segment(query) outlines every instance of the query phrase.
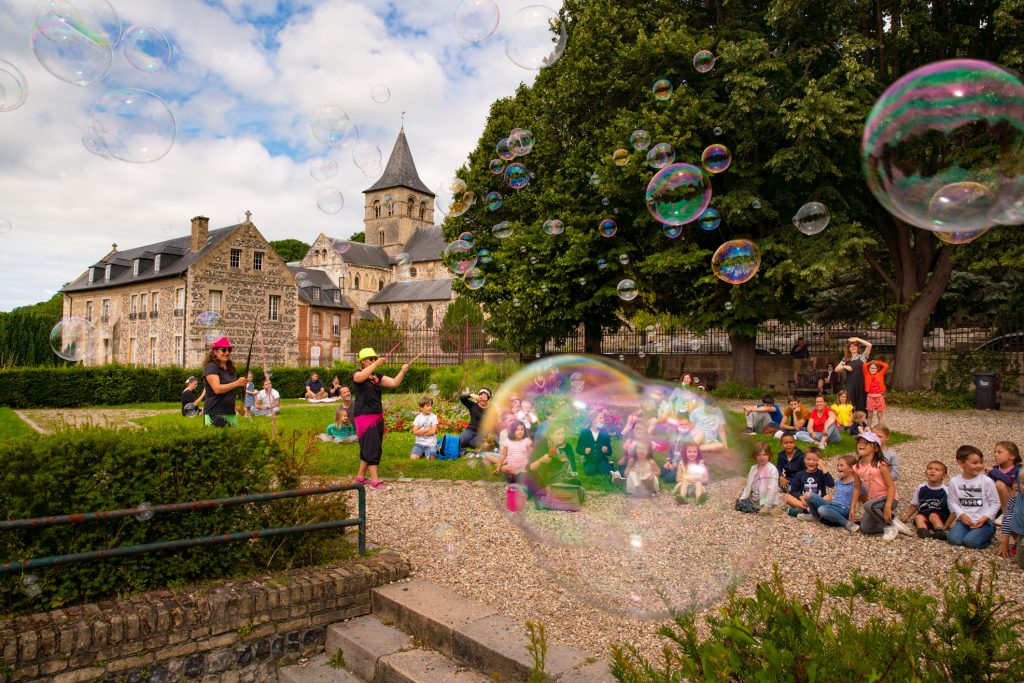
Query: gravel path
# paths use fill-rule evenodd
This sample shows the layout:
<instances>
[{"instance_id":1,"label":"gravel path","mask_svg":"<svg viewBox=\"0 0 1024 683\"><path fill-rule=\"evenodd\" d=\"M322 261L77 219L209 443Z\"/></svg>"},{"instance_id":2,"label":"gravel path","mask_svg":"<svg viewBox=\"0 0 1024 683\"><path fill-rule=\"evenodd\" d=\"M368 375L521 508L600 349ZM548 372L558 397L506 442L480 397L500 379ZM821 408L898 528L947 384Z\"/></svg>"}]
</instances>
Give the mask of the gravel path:
<instances>
[{"instance_id":1,"label":"gravel path","mask_svg":"<svg viewBox=\"0 0 1024 683\"><path fill-rule=\"evenodd\" d=\"M935 593L934 581L958 558L996 560L1002 573L1003 594L1024 602L1024 574L1011 562L994 557L995 545L984 551L958 549L943 543L902 536L890 543L793 519L746 515L731 511L743 481L736 479L712 483L710 501L704 507L678 506L665 494L651 500L631 501L615 495L593 498L587 514L533 513L524 522L530 533L524 533L503 513L504 493L499 487L449 483L394 482L386 492L369 492L368 525L370 542L401 552L413 562L414 577L429 579L491 606L510 618L543 622L552 638L600 656L606 654L610 642L632 642L648 654L656 654L664 643L654 633L664 605L713 607L734 579L745 594L770 574L773 563L779 563L789 590L811 595L816 577L827 583L846 579L853 568L889 579L893 584L918 587ZM929 412L892 408L887 415L891 429L915 435L918 440L898 446L903 476L897 485L900 501L909 501L928 460L946 461L951 475L958 472L953 455L959 445L970 442L990 454L995 441L1007 439L1024 446L1024 414L1008 412Z\"/></svg>"}]
</instances>

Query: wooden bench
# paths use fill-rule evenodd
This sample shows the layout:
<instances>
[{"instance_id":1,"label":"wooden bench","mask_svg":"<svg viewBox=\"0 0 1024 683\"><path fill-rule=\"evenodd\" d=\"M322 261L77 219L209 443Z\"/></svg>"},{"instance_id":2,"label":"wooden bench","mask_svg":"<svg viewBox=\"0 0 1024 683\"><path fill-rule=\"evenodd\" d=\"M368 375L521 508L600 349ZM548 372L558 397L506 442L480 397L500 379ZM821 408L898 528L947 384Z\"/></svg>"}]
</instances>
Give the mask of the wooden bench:
<instances>
[{"instance_id":1,"label":"wooden bench","mask_svg":"<svg viewBox=\"0 0 1024 683\"><path fill-rule=\"evenodd\" d=\"M816 395L819 393L818 380L821 374L820 370L809 370L798 373L796 383L791 378L787 382L787 387L789 395Z\"/></svg>"}]
</instances>

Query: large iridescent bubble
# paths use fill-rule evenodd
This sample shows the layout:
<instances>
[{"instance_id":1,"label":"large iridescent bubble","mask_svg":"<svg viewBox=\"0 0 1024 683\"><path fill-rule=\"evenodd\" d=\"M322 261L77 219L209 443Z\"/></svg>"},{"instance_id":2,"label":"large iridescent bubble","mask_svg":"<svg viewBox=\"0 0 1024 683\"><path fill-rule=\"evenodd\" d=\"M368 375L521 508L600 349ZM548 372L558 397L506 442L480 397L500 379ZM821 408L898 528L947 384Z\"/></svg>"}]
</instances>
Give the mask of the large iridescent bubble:
<instances>
[{"instance_id":1,"label":"large iridescent bubble","mask_svg":"<svg viewBox=\"0 0 1024 683\"><path fill-rule=\"evenodd\" d=\"M454 16L454 25L457 33L463 40L473 43L481 43L495 33L500 19L500 12L498 6L491 0L462 0L455 9Z\"/></svg>"},{"instance_id":2,"label":"large iridescent bubble","mask_svg":"<svg viewBox=\"0 0 1024 683\"><path fill-rule=\"evenodd\" d=\"M28 84L22 72L13 64L0 58L0 112L12 111L23 105L28 95Z\"/></svg>"},{"instance_id":3,"label":"large iridescent bubble","mask_svg":"<svg viewBox=\"0 0 1024 683\"><path fill-rule=\"evenodd\" d=\"M168 105L158 96L147 91L135 89L119 89L107 93L94 104L83 135L83 142L88 149L100 156L113 158L130 163L149 163L161 159L170 151L176 137L176 122Z\"/></svg>"},{"instance_id":4,"label":"large iridescent bubble","mask_svg":"<svg viewBox=\"0 0 1024 683\"><path fill-rule=\"evenodd\" d=\"M457 276L462 276L467 272L475 267L477 263L477 253L472 244L464 240L455 240L447 245L442 254L442 260L452 273Z\"/></svg>"},{"instance_id":5,"label":"large iridescent bubble","mask_svg":"<svg viewBox=\"0 0 1024 683\"><path fill-rule=\"evenodd\" d=\"M475 193L469 190L465 181L457 177L452 177L442 182L438 187L435 193L435 199L438 209L445 215L456 217L464 214L472 207L476 198Z\"/></svg>"},{"instance_id":6,"label":"large iridescent bubble","mask_svg":"<svg viewBox=\"0 0 1024 683\"><path fill-rule=\"evenodd\" d=\"M97 348L98 331L92 323L84 318L69 316L60 319L52 329L50 333L50 345L55 354L63 360L74 362L87 361L93 358Z\"/></svg>"},{"instance_id":7,"label":"large iridescent bubble","mask_svg":"<svg viewBox=\"0 0 1024 683\"><path fill-rule=\"evenodd\" d=\"M999 223L1019 223L1014 206L1024 195L1024 86L1019 75L994 64L978 60L957 59L933 63L910 72L891 85L879 98L868 118L862 141L862 162L868 185L875 197L896 218L916 227L939 232L973 231Z\"/></svg>"},{"instance_id":8,"label":"large iridescent bubble","mask_svg":"<svg viewBox=\"0 0 1024 683\"><path fill-rule=\"evenodd\" d=\"M746 239L736 239L723 243L714 253L711 260L712 271L718 278L727 283L737 285L747 282L757 274L761 261L760 251L755 243Z\"/></svg>"},{"instance_id":9,"label":"large iridescent bubble","mask_svg":"<svg viewBox=\"0 0 1024 683\"><path fill-rule=\"evenodd\" d=\"M708 207L699 217L699 224L702 229L706 231L712 231L718 228L721 223L721 218L719 212L712 207Z\"/></svg>"},{"instance_id":10,"label":"large iridescent bubble","mask_svg":"<svg viewBox=\"0 0 1024 683\"><path fill-rule=\"evenodd\" d=\"M530 181L530 175L528 169L522 164L517 162L515 163L510 163L506 168L504 172L504 178L507 185L513 189L518 190L527 186Z\"/></svg>"},{"instance_id":11,"label":"large iridescent bubble","mask_svg":"<svg viewBox=\"0 0 1024 683\"><path fill-rule=\"evenodd\" d=\"M701 169L690 164L681 163L671 165L661 170L651 179L646 192L646 205L651 215L661 223L671 225L682 225L696 220L709 205L712 194L711 186Z\"/></svg>"},{"instance_id":12,"label":"large iridescent bubble","mask_svg":"<svg viewBox=\"0 0 1024 683\"><path fill-rule=\"evenodd\" d=\"M716 405L704 392L649 381L607 358L566 355L535 360L499 386L482 421L480 433L497 444L519 429L519 414L528 425L526 456L499 477L508 485L489 490L495 505L521 532L531 556L567 593L568 600L636 619L665 619L672 611L701 609L719 602L760 559L761 542L753 537L714 534L713 544L701 530L717 530L723 515L731 513L735 497L751 465L750 446L739 433L738 420ZM583 441L593 428L600 436L591 443Z\"/></svg>"},{"instance_id":13,"label":"large iridescent bubble","mask_svg":"<svg viewBox=\"0 0 1024 683\"><path fill-rule=\"evenodd\" d=\"M339 149L350 149L358 141L359 135L358 129L344 110L335 105L326 105L316 109L311 117L310 125L313 136L321 143Z\"/></svg>"},{"instance_id":14,"label":"large iridescent bubble","mask_svg":"<svg viewBox=\"0 0 1024 683\"><path fill-rule=\"evenodd\" d=\"M728 169L731 164L732 158L730 150L724 145L716 143L709 146L703 151L701 159L703 167L710 173L715 174L723 172Z\"/></svg>"},{"instance_id":15,"label":"large iridescent bubble","mask_svg":"<svg viewBox=\"0 0 1024 683\"><path fill-rule=\"evenodd\" d=\"M61 80L80 86L85 86L103 79L110 70L113 62L113 50L121 36L121 22L115 10L106 0L55 0L38 4L34 23L30 35L31 47L39 63L48 71Z\"/></svg>"},{"instance_id":16,"label":"large iridescent bubble","mask_svg":"<svg viewBox=\"0 0 1024 683\"><path fill-rule=\"evenodd\" d=\"M801 233L809 236L817 234L823 231L828 225L830 221L830 213L827 207L820 202L813 201L805 204L798 210L793 219L793 223Z\"/></svg>"},{"instance_id":17,"label":"large iridescent bubble","mask_svg":"<svg viewBox=\"0 0 1024 683\"><path fill-rule=\"evenodd\" d=\"M525 69L538 70L554 63L563 55L567 40L565 24L553 9L539 5L532 5L519 10L509 18L503 29L505 54L513 63Z\"/></svg>"}]
</instances>

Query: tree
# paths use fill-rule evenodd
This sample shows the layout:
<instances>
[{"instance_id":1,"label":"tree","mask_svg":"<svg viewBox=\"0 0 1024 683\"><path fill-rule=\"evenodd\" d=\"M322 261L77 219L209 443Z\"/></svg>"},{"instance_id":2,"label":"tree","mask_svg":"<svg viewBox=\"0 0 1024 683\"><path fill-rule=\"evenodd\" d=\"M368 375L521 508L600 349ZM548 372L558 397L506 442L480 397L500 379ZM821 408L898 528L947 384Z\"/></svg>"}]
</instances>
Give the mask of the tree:
<instances>
[{"instance_id":1,"label":"tree","mask_svg":"<svg viewBox=\"0 0 1024 683\"><path fill-rule=\"evenodd\" d=\"M49 341L49 333L62 316L63 294L58 292L49 300L32 305L16 308L9 312L0 312L0 367L66 364L51 349Z\"/></svg>"},{"instance_id":2,"label":"tree","mask_svg":"<svg viewBox=\"0 0 1024 683\"><path fill-rule=\"evenodd\" d=\"M301 261L309 250L311 245L296 239L278 240L268 242L280 258L286 262Z\"/></svg>"},{"instance_id":3,"label":"tree","mask_svg":"<svg viewBox=\"0 0 1024 683\"><path fill-rule=\"evenodd\" d=\"M360 231L355 233L354 233L349 237L349 241L361 243L365 243L365 231Z\"/></svg>"},{"instance_id":4,"label":"tree","mask_svg":"<svg viewBox=\"0 0 1024 683\"><path fill-rule=\"evenodd\" d=\"M461 351L466 352L465 334L467 329L479 330L484 325L484 317L479 304L469 297L459 297L449 305L442 320L439 332L439 346L445 352Z\"/></svg>"}]
</instances>

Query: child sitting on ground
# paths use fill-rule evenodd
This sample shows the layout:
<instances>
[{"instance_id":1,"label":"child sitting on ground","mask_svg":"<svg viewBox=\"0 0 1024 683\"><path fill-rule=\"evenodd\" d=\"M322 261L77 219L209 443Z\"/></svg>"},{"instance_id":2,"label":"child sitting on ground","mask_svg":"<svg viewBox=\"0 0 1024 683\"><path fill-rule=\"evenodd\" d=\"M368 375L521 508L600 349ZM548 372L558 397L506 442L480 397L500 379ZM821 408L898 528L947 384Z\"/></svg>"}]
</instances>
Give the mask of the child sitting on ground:
<instances>
[{"instance_id":1,"label":"child sitting on ground","mask_svg":"<svg viewBox=\"0 0 1024 683\"><path fill-rule=\"evenodd\" d=\"M982 452L974 446L964 445L957 450L956 459L963 473L952 478L949 487L948 507L957 520L948 532L948 542L953 545L962 546L975 549L983 549L991 543L995 533L994 520L999 511L999 497L993 480L983 474L984 466Z\"/></svg>"},{"instance_id":2,"label":"child sitting on ground","mask_svg":"<svg viewBox=\"0 0 1024 683\"><path fill-rule=\"evenodd\" d=\"M897 452L888 446L891 435L889 428L883 424L879 424L874 427L873 432L878 435L881 443L883 457L889 465L891 475L894 481L898 481L900 476L899 458Z\"/></svg>"},{"instance_id":3,"label":"child sitting on ground","mask_svg":"<svg viewBox=\"0 0 1024 683\"><path fill-rule=\"evenodd\" d=\"M501 453L494 472L496 474L504 474L508 479L513 479L523 472L529 463L529 457L532 446L532 440L526 436L526 426L517 421L510 428L510 433L507 439L501 447Z\"/></svg>"},{"instance_id":4,"label":"child sitting on ground","mask_svg":"<svg viewBox=\"0 0 1024 683\"><path fill-rule=\"evenodd\" d=\"M779 488L781 492L787 492L791 481L796 474L804 469L804 452L796 446L796 442L794 433L788 433L781 437L782 450L778 454L776 468L779 474Z\"/></svg>"},{"instance_id":5,"label":"child sitting on ground","mask_svg":"<svg viewBox=\"0 0 1024 683\"><path fill-rule=\"evenodd\" d=\"M778 507L779 499L779 472L775 465L771 463L772 453L770 444L766 442L758 442L755 451L755 463L749 471L746 483L735 506L737 511L749 513L762 512L768 513L782 510Z\"/></svg>"},{"instance_id":6,"label":"child sitting on ground","mask_svg":"<svg viewBox=\"0 0 1024 683\"><path fill-rule=\"evenodd\" d=\"M329 424L326 428L325 433L318 436L320 440L325 442L342 443L353 442L357 440L354 426L350 423L347 411L344 407L339 407L335 414L335 421Z\"/></svg>"},{"instance_id":7,"label":"child sitting on ground","mask_svg":"<svg viewBox=\"0 0 1024 683\"><path fill-rule=\"evenodd\" d=\"M423 396L418 403L420 412L413 421L412 432L415 437L410 459L415 460L421 458L434 459L437 443L437 431L439 421L437 415L433 413L433 399L428 396Z\"/></svg>"},{"instance_id":8,"label":"child sitting on ground","mask_svg":"<svg viewBox=\"0 0 1024 683\"><path fill-rule=\"evenodd\" d=\"M1014 494L1016 482L1020 475L1021 456L1018 448L1015 443L1008 441L1001 441L994 446L994 457L995 465L990 468L986 468L988 476L994 481L1000 500L1000 508L1004 515L1012 513L1012 508L1008 508L1009 502Z\"/></svg>"},{"instance_id":9,"label":"child sitting on ground","mask_svg":"<svg viewBox=\"0 0 1024 683\"><path fill-rule=\"evenodd\" d=\"M1019 537L1024 534L1024 479L1019 469L1002 517L1000 546L996 554L1002 557L1015 557L1021 552ZM1020 453L1016 443L1008 441L1002 441L996 444L996 449L1005 449L1015 463L1020 463ZM999 482L996 482L997 492L999 488Z\"/></svg>"},{"instance_id":10,"label":"child sitting on ground","mask_svg":"<svg viewBox=\"0 0 1024 683\"><path fill-rule=\"evenodd\" d=\"M854 411L852 415L852 422L849 428L849 434L855 438L860 434L866 432L870 432L871 430L867 423L867 413L864 411Z\"/></svg>"},{"instance_id":11,"label":"child sitting on ground","mask_svg":"<svg viewBox=\"0 0 1024 683\"><path fill-rule=\"evenodd\" d=\"M915 491L908 510L902 517L904 523L912 521L919 538L932 538L938 540L947 540L946 530L953 523L948 505L948 489L943 482L947 474L947 467L941 461L931 461L926 467L925 474L926 482L919 485Z\"/></svg>"},{"instance_id":12,"label":"child sitting on ground","mask_svg":"<svg viewBox=\"0 0 1024 683\"><path fill-rule=\"evenodd\" d=\"M835 486L834 478L827 470L827 466L818 447L809 447L804 456L805 469L797 473L790 482L789 492L784 495L783 502L790 507L788 511L790 516L815 521L810 515L808 500L813 494L825 500L827 493L827 489Z\"/></svg>"},{"instance_id":13,"label":"child sitting on ground","mask_svg":"<svg viewBox=\"0 0 1024 683\"><path fill-rule=\"evenodd\" d=\"M861 479L860 499L864 510L860 526L860 533L867 535L882 534L885 541L894 540L899 532L897 527L891 524L895 518L893 513L898 504L898 497L889 466L881 452L881 441L876 433L865 432L858 435L856 443L859 462L854 466L854 470Z\"/></svg>"},{"instance_id":14,"label":"child sitting on ground","mask_svg":"<svg viewBox=\"0 0 1024 683\"><path fill-rule=\"evenodd\" d=\"M704 485L709 482L709 473L702 454L700 446L694 442L689 442L683 445L683 456L678 465L676 476L677 484L672 493L677 503L684 504L690 501L692 490L692 501L700 505L707 501L707 494L704 490Z\"/></svg>"},{"instance_id":15,"label":"child sitting on ground","mask_svg":"<svg viewBox=\"0 0 1024 683\"><path fill-rule=\"evenodd\" d=\"M857 463L857 457L851 454L846 454L838 458L836 466L837 479L833 496L821 496L812 494L807 500L810 519L819 520L825 525L842 527L851 532L857 531L859 527L854 521L861 483L853 468ZM802 513L799 518L808 519Z\"/></svg>"},{"instance_id":16,"label":"child sitting on ground","mask_svg":"<svg viewBox=\"0 0 1024 683\"><path fill-rule=\"evenodd\" d=\"M650 456L650 444L646 441L636 441L634 448L634 457L626 470L626 486L627 494L634 497L648 497L656 495L660 489L658 473L659 469L657 464Z\"/></svg>"}]
</instances>

